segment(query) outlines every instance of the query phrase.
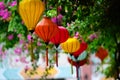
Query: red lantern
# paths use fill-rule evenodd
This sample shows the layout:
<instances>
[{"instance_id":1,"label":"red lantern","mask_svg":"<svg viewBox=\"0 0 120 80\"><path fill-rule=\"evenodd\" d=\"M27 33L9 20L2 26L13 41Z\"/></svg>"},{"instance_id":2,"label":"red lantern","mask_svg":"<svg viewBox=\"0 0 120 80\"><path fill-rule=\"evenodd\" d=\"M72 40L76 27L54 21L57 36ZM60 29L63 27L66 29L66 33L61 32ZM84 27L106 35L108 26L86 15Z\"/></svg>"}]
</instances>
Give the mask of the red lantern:
<instances>
[{"instance_id":1,"label":"red lantern","mask_svg":"<svg viewBox=\"0 0 120 80\"><path fill-rule=\"evenodd\" d=\"M58 31L59 30L57 25L51 21L51 19L47 17L44 17L37 25L35 29L35 33L42 39L47 43L48 43L53 36L56 35L56 34Z\"/></svg>"},{"instance_id":2,"label":"red lantern","mask_svg":"<svg viewBox=\"0 0 120 80\"><path fill-rule=\"evenodd\" d=\"M87 43L83 41L80 43L80 47L79 50L78 50L72 54L77 58L83 51L85 51L86 50L88 45L87 44Z\"/></svg>"},{"instance_id":3,"label":"red lantern","mask_svg":"<svg viewBox=\"0 0 120 80\"><path fill-rule=\"evenodd\" d=\"M102 47L99 47L99 48L95 55L99 58L101 59L102 62L108 55L108 51Z\"/></svg>"},{"instance_id":4,"label":"red lantern","mask_svg":"<svg viewBox=\"0 0 120 80\"><path fill-rule=\"evenodd\" d=\"M51 19L47 17L44 17L37 25L35 29L35 33L42 39L45 41L45 42L47 46L50 40L58 31L59 30L57 25L51 21ZM48 67L48 47L46 47L46 64Z\"/></svg>"},{"instance_id":5,"label":"red lantern","mask_svg":"<svg viewBox=\"0 0 120 80\"><path fill-rule=\"evenodd\" d=\"M86 59L79 61L73 61L72 59L68 58L68 62L72 65L76 67L76 72L78 80L79 80L79 67L85 64L87 61Z\"/></svg>"},{"instance_id":6,"label":"red lantern","mask_svg":"<svg viewBox=\"0 0 120 80\"><path fill-rule=\"evenodd\" d=\"M64 27L60 26L58 26L59 30L57 34L53 37L52 37L50 41L56 45L60 45L59 44L64 42L69 38L69 34L68 30Z\"/></svg>"},{"instance_id":7,"label":"red lantern","mask_svg":"<svg viewBox=\"0 0 120 80\"><path fill-rule=\"evenodd\" d=\"M53 37L52 37L50 41L55 44L56 48L60 45L59 44L64 42L69 38L69 34L68 30L64 27L62 26L58 26L59 29L57 34ZM56 64L58 67L58 51L56 49Z\"/></svg>"}]
</instances>

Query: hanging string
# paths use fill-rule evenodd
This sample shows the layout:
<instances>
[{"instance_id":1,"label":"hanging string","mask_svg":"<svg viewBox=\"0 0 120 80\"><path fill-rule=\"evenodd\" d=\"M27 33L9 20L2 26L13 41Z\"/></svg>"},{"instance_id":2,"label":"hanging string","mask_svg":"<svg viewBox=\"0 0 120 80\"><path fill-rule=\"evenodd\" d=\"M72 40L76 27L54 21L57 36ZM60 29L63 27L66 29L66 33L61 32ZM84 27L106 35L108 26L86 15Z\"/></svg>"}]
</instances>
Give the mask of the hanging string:
<instances>
[{"instance_id":1,"label":"hanging string","mask_svg":"<svg viewBox=\"0 0 120 80\"><path fill-rule=\"evenodd\" d=\"M44 2L45 6L45 11L47 17L47 12L48 8L47 4L47 0L42 1Z\"/></svg>"}]
</instances>

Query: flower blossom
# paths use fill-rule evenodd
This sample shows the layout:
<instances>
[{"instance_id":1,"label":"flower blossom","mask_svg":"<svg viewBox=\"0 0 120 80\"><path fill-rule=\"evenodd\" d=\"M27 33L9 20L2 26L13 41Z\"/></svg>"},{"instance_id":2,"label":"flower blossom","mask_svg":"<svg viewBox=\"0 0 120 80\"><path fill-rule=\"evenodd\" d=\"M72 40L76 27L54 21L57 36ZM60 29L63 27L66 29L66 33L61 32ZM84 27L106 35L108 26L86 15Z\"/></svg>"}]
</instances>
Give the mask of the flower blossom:
<instances>
[{"instance_id":1,"label":"flower blossom","mask_svg":"<svg viewBox=\"0 0 120 80\"><path fill-rule=\"evenodd\" d=\"M20 55L22 52L22 48L18 47L16 48L15 48L14 52L16 53L14 54Z\"/></svg>"},{"instance_id":2,"label":"flower blossom","mask_svg":"<svg viewBox=\"0 0 120 80\"><path fill-rule=\"evenodd\" d=\"M5 5L4 2L0 2L0 10L4 10L5 9Z\"/></svg>"},{"instance_id":3,"label":"flower blossom","mask_svg":"<svg viewBox=\"0 0 120 80\"><path fill-rule=\"evenodd\" d=\"M88 38L91 42L92 41L98 37L96 33L92 33L94 34L90 34Z\"/></svg>"},{"instance_id":4,"label":"flower blossom","mask_svg":"<svg viewBox=\"0 0 120 80\"><path fill-rule=\"evenodd\" d=\"M8 35L7 39L8 37L8 40L12 40L14 38L13 34L9 34L11 35Z\"/></svg>"},{"instance_id":5,"label":"flower blossom","mask_svg":"<svg viewBox=\"0 0 120 80\"><path fill-rule=\"evenodd\" d=\"M12 6L12 7L17 5L17 1L16 0L12 2L11 1L10 6Z\"/></svg>"},{"instance_id":6,"label":"flower blossom","mask_svg":"<svg viewBox=\"0 0 120 80\"><path fill-rule=\"evenodd\" d=\"M2 19L7 20L11 15L11 13L7 10L9 9L4 9L6 10L0 10L0 17L2 17Z\"/></svg>"}]
</instances>

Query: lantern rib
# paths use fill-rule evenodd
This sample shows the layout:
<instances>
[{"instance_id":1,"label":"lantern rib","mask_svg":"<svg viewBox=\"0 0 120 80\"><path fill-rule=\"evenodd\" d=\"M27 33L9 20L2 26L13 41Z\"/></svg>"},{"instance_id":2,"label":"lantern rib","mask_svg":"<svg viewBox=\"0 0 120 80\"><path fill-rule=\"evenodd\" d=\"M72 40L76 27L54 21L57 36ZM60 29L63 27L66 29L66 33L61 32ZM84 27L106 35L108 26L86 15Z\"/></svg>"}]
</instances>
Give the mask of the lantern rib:
<instances>
[{"instance_id":1,"label":"lantern rib","mask_svg":"<svg viewBox=\"0 0 120 80\"><path fill-rule=\"evenodd\" d=\"M41 27L44 37L43 38L44 41L47 42L47 39L45 34L44 27ZM43 26L43 25L42 24L42 26ZM46 26L46 25L45 24L45 26Z\"/></svg>"},{"instance_id":2,"label":"lantern rib","mask_svg":"<svg viewBox=\"0 0 120 80\"><path fill-rule=\"evenodd\" d=\"M35 31L37 32L39 33L37 33L40 38L43 39L43 36L41 32L39 27L36 27L39 29ZM41 35L41 36L40 37L40 35Z\"/></svg>"}]
</instances>

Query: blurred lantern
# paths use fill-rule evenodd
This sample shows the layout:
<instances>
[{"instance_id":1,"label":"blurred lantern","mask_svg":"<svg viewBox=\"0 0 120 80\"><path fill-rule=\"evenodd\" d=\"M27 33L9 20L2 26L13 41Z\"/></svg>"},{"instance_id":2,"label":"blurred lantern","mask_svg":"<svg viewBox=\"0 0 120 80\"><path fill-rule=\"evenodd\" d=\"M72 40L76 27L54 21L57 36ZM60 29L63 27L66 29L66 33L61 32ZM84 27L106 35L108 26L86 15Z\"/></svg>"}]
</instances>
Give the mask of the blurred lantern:
<instances>
[{"instance_id":1,"label":"blurred lantern","mask_svg":"<svg viewBox=\"0 0 120 80\"><path fill-rule=\"evenodd\" d=\"M66 42L65 40L65 42L60 44L60 45L64 51L70 53L71 54L76 51L80 48L80 44L79 40L78 40L75 38L68 38Z\"/></svg>"},{"instance_id":2,"label":"blurred lantern","mask_svg":"<svg viewBox=\"0 0 120 80\"><path fill-rule=\"evenodd\" d=\"M34 30L38 22L39 21L42 14L45 8L43 2L40 0L22 0L19 4L19 8L18 6L19 10L19 13L22 18L22 19L24 22L26 26L29 31Z\"/></svg>"},{"instance_id":3,"label":"blurred lantern","mask_svg":"<svg viewBox=\"0 0 120 80\"><path fill-rule=\"evenodd\" d=\"M108 51L102 47L99 47L99 48L95 55L99 58L101 59L102 62L108 55Z\"/></svg>"},{"instance_id":4,"label":"blurred lantern","mask_svg":"<svg viewBox=\"0 0 120 80\"><path fill-rule=\"evenodd\" d=\"M87 52L85 51L83 52L76 58L74 55L74 52L73 54L68 56L68 61L71 65L72 74L73 72L72 66L75 66L76 68L76 73L78 80L80 80L79 77L80 79L79 74L80 76L79 71L80 66L84 65L87 61L86 57L87 59Z\"/></svg>"},{"instance_id":5,"label":"blurred lantern","mask_svg":"<svg viewBox=\"0 0 120 80\"><path fill-rule=\"evenodd\" d=\"M47 45L48 45L51 38L56 35L56 32L57 34L59 30L57 25L51 21L51 19L47 17L44 17L37 25L35 29L35 33L42 39L43 39L46 44ZM46 64L48 67L48 47L46 47Z\"/></svg>"},{"instance_id":6,"label":"blurred lantern","mask_svg":"<svg viewBox=\"0 0 120 80\"><path fill-rule=\"evenodd\" d=\"M80 47L76 52L75 51L73 55L77 58L82 52L86 50L88 45L87 44L87 43L83 41L80 43Z\"/></svg>"},{"instance_id":7,"label":"blurred lantern","mask_svg":"<svg viewBox=\"0 0 120 80\"><path fill-rule=\"evenodd\" d=\"M38 22L39 21L42 14L45 8L43 2L40 0L22 0L19 4L18 6L19 12L20 15L28 30L29 30L32 34ZM33 38L31 36L31 61L34 61L35 57L34 56L32 43L33 39L32 41ZM20 2L18 0L16 1Z\"/></svg>"},{"instance_id":8,"label":"blurred lantern","mask_svg":"<svg viewBox=\"0 0 120 80\"><path fill-rule=\"evenodd\" d=\"M59 45L59 44L64 42L69 38L69 34L68 30L64 27L60 26L58 26L59 29L57 34L53 37L52 37L50 41L55 44L56 47L57 49ZM56 48L56 66L57 65L58 67L58 52Z\"/></svg>"}]
</instances>

